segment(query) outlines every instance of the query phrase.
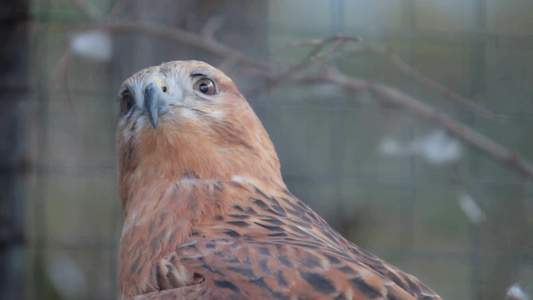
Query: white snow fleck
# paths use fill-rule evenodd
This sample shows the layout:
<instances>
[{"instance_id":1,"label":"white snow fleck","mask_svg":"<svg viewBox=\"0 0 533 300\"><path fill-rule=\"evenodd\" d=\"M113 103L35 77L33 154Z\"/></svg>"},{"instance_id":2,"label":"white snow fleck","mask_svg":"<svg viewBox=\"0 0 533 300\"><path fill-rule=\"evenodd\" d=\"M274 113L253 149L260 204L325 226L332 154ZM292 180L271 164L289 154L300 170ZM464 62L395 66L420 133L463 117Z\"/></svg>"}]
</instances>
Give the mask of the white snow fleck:
<instances>
[{"instance_id":1,"label":"white snow fleck","mask_svg":"<svg viewBox=\"0 0 533 300\"><path fill-rule=\"evenodd\" d=\"M390 137L386 137L381 140L381 142L378 147L379 153L386 156L396 157L401 156L409 155L410 151L403 146L396 140Z\"/></svg>"},{"instance_id":2,"label":"white snow fleck","mask_svg":"<svg viewBox=\"0 0 533 300\"><path fill-rule=\"evenodd\" d=\"M442 165L452 163L460 159L462 153L460 144L456 139L449 137L443 130L435 130L429 134L414 139L405 143L400 142L390 137L383 138L378 148L379 152L383 155L393 157L415 156L419 156L429 163L437 165Z\"/></svg>"},{"instance_id":3,"label":"white snow fleck","mask_svg":"<svg viewBox=\"0 0 533 300\"><path fill-rule=\"evenodd\" d=\"M48 268L48 272L52 283L64 299L75 299L85 295L86 289L86 278L78 265L72 258L65 254L58 254L50 261Z\"/></svg>"},{"instance_id":4,"label":"white snow fleck","mask_svg":"<svg viewBox=\"0 0 533 300\"><path fill-rule=\"evenodd\" d=\"M513 300L528 300L530 299L529 295L526 294L519 285L520 284L516 283L509 288L506 295L506 299Z\"/></svg>"},{"instance_id":5,"label":"white snow fleck","mask_svg":"<svg viewBox=\"0 0 533 300\"><path fill-rule=\"evenodd\" d=\"M465 193L461 193L458 198L459 205L471 223L478 225L485 221L486 217L482 210L480 208L471 196Z\"/></svg>"},{"instance_id":6,"label":"white snow fleck","mask_svg":"<svg viewBox=\"0 0 533 300\"><path fill-rule=\"evenodd\" d=\"M94 30L89 31L85 31L77 34L72 37L70 43L71 50L76 54L84 57L100 61L109 61L112 56L112 40L110 34L102 31Z\"/></svg>"},{"instance_id":7,"label":"white snow fleck","mask_svg":"<svg viewBox=\"0 0 533 300\"><path fill-rule=\"evenodd\" d=\"M414 140L415 149L418 149L424 159L428 162L438 165L451 163L460 159L461 155L461 147L459 142L455 139L449 137L444 131L437 130L424 137Z\"/></svg>"}]
</instances>

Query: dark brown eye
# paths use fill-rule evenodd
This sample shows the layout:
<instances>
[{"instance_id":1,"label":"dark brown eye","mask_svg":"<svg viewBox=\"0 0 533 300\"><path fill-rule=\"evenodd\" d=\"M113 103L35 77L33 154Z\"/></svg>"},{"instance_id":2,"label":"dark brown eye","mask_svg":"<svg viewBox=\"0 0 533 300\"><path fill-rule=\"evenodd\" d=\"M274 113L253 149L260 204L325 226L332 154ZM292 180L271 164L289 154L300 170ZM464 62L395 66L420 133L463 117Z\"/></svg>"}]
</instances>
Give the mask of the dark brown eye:
<instances>
[{"instance_id":1,"label":"dark brown eye","mask_svg":"<svg viewBox=\"0 0 533 300\"><path fill-rule=\"evenodd\" d=\"M216 93L216 87L213 81L207 78L203 78L203 79L198 80L193 88L204 94L208 95L212 95Z\"/></svg>"},{"instance_id":2,"label":"dark brown eye","mask_svg":"<svg viewBox=\"0 0 533 300\"><path fill-rule=\"evenodd\" d=\"M121 112L122 114L126 114L133 106L135 103L135 102L130 92L124 92L121 97L120 103L121 107Z\"/></svg>"}]
</instances>

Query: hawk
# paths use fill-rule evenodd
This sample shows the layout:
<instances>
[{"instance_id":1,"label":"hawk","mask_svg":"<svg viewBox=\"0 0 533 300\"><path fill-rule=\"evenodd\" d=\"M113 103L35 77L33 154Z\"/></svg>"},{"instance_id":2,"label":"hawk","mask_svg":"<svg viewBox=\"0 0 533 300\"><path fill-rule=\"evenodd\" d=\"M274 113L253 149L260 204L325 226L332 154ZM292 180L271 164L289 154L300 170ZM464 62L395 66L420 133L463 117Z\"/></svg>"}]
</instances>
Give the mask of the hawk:
<instances>
[{"instance_id":1,"label":"hawk","mask_svg":"<svg viewBox=\"0 0 533 300\"><path fill-rule=\"evenodd\" d=\"M291 194L283 181L278 158L270 138L256 115L230 78L218 69L200 61L173 61L139 71L123 83L119 91L120 113L117 134L119 177L119 191L125 219L119 249L119 299L441 299L437 295L413 276L398 269L345 239L304 203Z\"/></svg>"}]
</instances>

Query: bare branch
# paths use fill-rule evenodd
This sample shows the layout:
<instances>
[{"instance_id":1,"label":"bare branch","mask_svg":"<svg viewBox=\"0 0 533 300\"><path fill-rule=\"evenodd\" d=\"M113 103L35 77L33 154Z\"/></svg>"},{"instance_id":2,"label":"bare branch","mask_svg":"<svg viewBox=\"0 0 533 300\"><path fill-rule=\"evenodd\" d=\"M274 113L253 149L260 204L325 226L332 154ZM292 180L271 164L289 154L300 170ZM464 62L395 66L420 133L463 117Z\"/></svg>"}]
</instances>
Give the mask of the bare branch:
<instances>
[{"instance_id":1,"label":"bare branch","mask_svg":"<svg viewBox=\"0 0 533 300\"><path fill-rule=\"evenodd\" d=\"M211 39L204 38L199 35L183 30L176 28L170 28L153 25L141 24L130 22L118 22L110 24L104 25L104 28L113 32L129 33L142 34L161 37L179 41L189 45L198 47L220 56L222 57L231 58L247 65L264 68L267 68L267 65L252 59L230 48Z\"/></svg>"},{"instance_id":2,"label":"bare branch","mask_svg":"<svg viewBox=\"0 0 533 300\"><path fill-rule=\"evenodd\" d=\"M476 112L484 115L489 118L493 119L497 116L485 108L475 103L469 99L459 94L431 79L412 67L391 51L370 45L365 45L362 49L358 49L346 52L332 58L332 60L337 60L342 57L346 57L355 54L369 53L383 57L404 74L414 79L437 92L446 98ZM271 54L278 53L293 48L311 46L315 47L311 55L306 60L301 62L300 64L308 63L308 60L313 60L322 58L334 52L339 48L343 41L347 40L362 41L362 39L355 37L347 37L341 35L322 39L308 40L290 43L285 46L271 52ZM334 40L335 42L333 48L323 53L317 54L323 47Z\"/></svg>"},{"instance_id":3,"label":"bare branch","mask_svg":"<svg viewBox=\"0 0 533 300\"><path fill-rule=\"evenodd\" d=\"M286 78L290 77L295 74L310 66L315 62L323 58L336 51L344 44L348 41L354 41L358 42L362 39L355 37L346 37L339 35L320 40L314 40L310 41L307 45L313 45L314 47L305 59L291 67L282 74L281 74L277 80L271 80L275 83L280 82ZM323 52L320 52L324 47L333 42L334 42L333 46L329 49ZM294 43L296 44L292 44L293 47L298 47L304 44ZM285 47L285 49L289 49L291 47Z\"/></svg>"},{"instance_id":4,"label":"bare branch","mask_svg":"<svg viewBox=\"0 0 533 300\"><path fill-rule=\"evenodd\" d=\"M277 53L285 51L289 49L307 46L313 46L315 47L320 46L322 47L331 42L340 40L349 41L361 42L362 38L358 37L354 37L339 35L335 35L337 36L330 37L323 39L305 40L303 41L293 42L286 45L270 52L270 55L277 54Z\"/></svg>"},{"instance_id":5,"label":"bare branch","mask_svg":"<svg viewBox=\"0 0 533 300\"><path fill-rule=\"evenodd\" d=\"M523 174L533 179L533 165L527 161L517 153L513 153L503 146L488 138L478 133L470 128L455 120L451 119L427 105L394 89L381 84L350 78L340 74L330 72L320 78L314 80L321 79L325 82L333 83L350 90L355 91L366 91L375 96L384 103L390 105L402 108L417 117L433 123L448 130L451 133L457 136L467 143L488 154L497 160L513 168Z\"/></svg>"},{"instance_id":6,"label":"bare branch","mask_svg":"<svg viewBox=\"0 0 533 300\"><path fill-rule=\"evenodd\" d=\"M419 82L429 87L442 95L446 98L472 110L482 114L490 118L494 118L495 114L483 107L464 97L431 79L409 65L391 51L387 51L381 48L369 45L365 45L364 50L376 55L378 55L386 59L404 74L413 78Z\"/></svg>"},{"instance_id":7,"label":"bare branch","mask_svg":"<svg viewBox=\"0 0 533 300\"><path fill-rule=\"evenodd\" d=\"M473 146L482 152L489 154L492 158L505 164L533 180L533 165L518 154L510 151L505 147L477 132L458 121L454 120L439 112L427 105L395 89L382 84L351 78L336 72L322 72L318 75L308 76L297 76L285 77L285 82L293 82L305 84L326 83L334 84L344 89L354 92L358 92L365 91L374 96L385 105L401 108L418 118L435 124L447 130L451 133L460 138L466 143ZM256 74L275 81L282 75L262 73L262 74L256 73Z\"/></svg>"},{"instance_id":8,"label":"bare branch","mask_svg":"<svg viewBox=\"0 0 533 300\"><path fill-rule=\"evenodd\" d=\"M241 53L226 46L214 40L205 38L197 34L192 33L188 31L176 28L164 27L155 25L143 24L125 21L121 21L112 23L100 25L96 24L82 25L74 28L70 25L60 24L45 24L33 23L35 29L46 28L50 30L79 31L94 29L107 30L113 33L126 33L137 34L160 37L178 41L188 45L197 47L224 58L230 58L245 65L264 69L268 69L268 65L259 61L249 58Z\"/></svg>"},{"instance_id":9,"label":"bare branch","mask_svg":"<svg viewBox=\"0 0 533 300\"><path fill-rule=\"evenodd\" d=\"M310 56L310 60L315 60L320 59L334 52L340 48L347 40L343 38L341 38L337 40L331 48L324 52L315 54L311 58Z\"/></svg>"},{"instance_id":10,"label":"bare branch","mask_svg":"<svg viewBox=\"0 0 533 300\"><path fill-rule=\"evenodd\" d=\"M478 133L466 126L440 113L429 106L390 87L381 84L350 78L335 72L321 72L315 76L296 76L298 72L312 65L318 58L322 58L336 50L344 43L346 39L355 41L360 39L337 36L321 40L293 43L284 49L305 45L315 46L310 54L300 63L282 73L273 73L266 64L249 58L241 53L215 41L187 31L172 28L126 22L117 22L105 25L84 26L78 29L106 29L113 32L152 35L172 39L193 46L198 47L225 58L232 62L239 62L249 66L259 68L249 71L254 74L268 79L274 82L279 82L280 78L287 79L286 82L313 83L330 83L354 92L365 91L373 95L384 104L401 107L418 118L426 120L446 129L451 133L457 136L467 143L488 154L495 159L513 168L528 177L533 178L533 166L521 156L508 150L507 148ZM421 81L447 95L451 94L448 89L441 86L398 59L394 59L394 63L401 66L403 70ZM335 43L331 51L320 52L324 46L333 41Z\"/></svg>"},{"instance_id":11,"label":"bare branch","mask_svg":"<svg viewBox=\"0 0 533 300\"><path fill-rule=\"evenodd\" d=\"M71 61L72 57L72 50L67 50L62 56L56 65L52 74L52 78L55 83L60 89L64 95L68 105L70 111L74 116L76 113L73 102L71 93L69 89L69 84L68 67Z\"/></svg>"},{"instance_id":12,"label":"bare branch","mask_svg":"<svg viewBox=\"0 0 533 300\"><path fill-rule=\"evenodd\" d=\"M214 39L214 36L216 32L222 25L224 20L222 17L218 16L212 16L206 23L200 32L200 35L208 39Z\"/></svg>"},{"instance_id":13,"label":"bare branch","mask_svg":"<svg viewBox=\"0 0 533 300\"><path fill-rule=\"evenodd\" d=\"M117 22L108 24L106 29L121 31L136 31L143 33L151 34L179 40L186 43L203 48L221 56L230 58L230 61L237 62L243 62L249 65L256 66L267 67L267 66L249 59L245 56L219 43L214 40L214 34L220 27L223 20L219 17L214 17L209 20L201 31L199 35L175 28L159 27L129 22ZM386 59L403 73L408 76L429 87L448 99L492 119L496 116L492 112L431 79L409 65L391 51L366 44L362 51L356 50L357 53L366 52L380 56ZM326 38L294 42L271 52L271 54L298 47L309 46L314 47L310 54L302 61L286 71L284 75L280 76L280 81L285 78L311 65L314 61L325 57L339 49L345 42L350 41L359 42L363 40L359 37L354 37L339 35ZM89 6L82 0L68 0L93 21L97 21L99 18L97 12ZM118 0L112 12L112 19L114 19L118 10L120 10L124 4L123 0ZM324 52L320 52L324 47L334 41L333 47Z\"/></svg>"}]
</instances>

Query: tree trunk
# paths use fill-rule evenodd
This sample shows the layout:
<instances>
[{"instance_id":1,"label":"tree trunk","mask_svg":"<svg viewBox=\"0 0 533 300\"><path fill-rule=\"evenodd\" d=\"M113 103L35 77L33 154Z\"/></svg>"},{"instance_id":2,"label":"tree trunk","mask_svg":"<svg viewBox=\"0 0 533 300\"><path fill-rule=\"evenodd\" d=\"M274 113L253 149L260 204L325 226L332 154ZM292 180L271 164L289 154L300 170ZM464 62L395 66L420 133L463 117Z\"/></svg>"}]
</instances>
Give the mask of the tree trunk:
<instances>
[{"instance_id":1,"label":"tree trunk","mask_svg":"<svg viewBox=\"0 0 533 300\"><path fill-rule=\"evenodd\" d=\"M28 103L29 93L27 73L28 59L27 47L29 11L27 0L8 0L2 2L3 8L0 12L0 39L3 43L0 49L0 187L1 194L0 201L0 299L23 299L24 273L24 264L25 256L23 247L25 188L25 177L28 164L27 129Z\"/></svg>"}]
</instances>

